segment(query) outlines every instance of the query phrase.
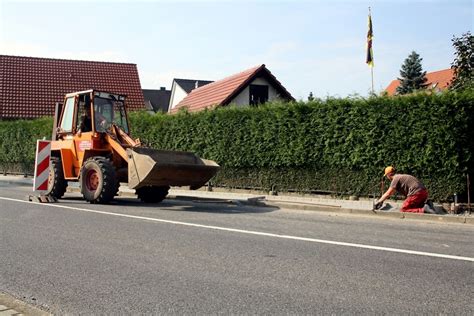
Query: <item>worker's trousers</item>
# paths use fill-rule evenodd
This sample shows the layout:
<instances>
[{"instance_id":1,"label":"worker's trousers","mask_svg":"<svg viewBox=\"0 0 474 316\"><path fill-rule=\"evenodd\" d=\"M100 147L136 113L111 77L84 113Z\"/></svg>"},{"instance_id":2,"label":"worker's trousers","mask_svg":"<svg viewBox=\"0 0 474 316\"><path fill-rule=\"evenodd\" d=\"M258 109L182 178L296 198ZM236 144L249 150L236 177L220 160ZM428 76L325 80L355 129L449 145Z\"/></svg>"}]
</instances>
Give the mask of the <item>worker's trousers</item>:
<instances>
[{"instance_id":1,"label":"worker's trousers","mask_svg":"<svg viewBox=\"0 0 474 316\"><path fill-rule=\"evenodd\" d=\"M402 206L401 211L402 212L420 213L424 213L424 205L428 197L428 190L424 189L412 195L407 197Z\"/></svg>"}]
</instances>

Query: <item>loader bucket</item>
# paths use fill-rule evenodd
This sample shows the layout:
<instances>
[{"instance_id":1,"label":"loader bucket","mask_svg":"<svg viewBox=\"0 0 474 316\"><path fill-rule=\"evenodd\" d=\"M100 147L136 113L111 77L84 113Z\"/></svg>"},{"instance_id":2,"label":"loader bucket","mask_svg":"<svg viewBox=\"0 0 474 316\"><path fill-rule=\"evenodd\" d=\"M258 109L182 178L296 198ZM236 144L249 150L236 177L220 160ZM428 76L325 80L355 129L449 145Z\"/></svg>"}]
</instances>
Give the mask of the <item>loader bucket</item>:
<instances>
[{"instance_id":1,"label":"loader bucket","mask_svg":"<svg viewBox=\"0 0 474 316\"><path fill-rule=\"evenodd\" d=\"M127 148L128 160L128 184L130 189L137 189L144 186L190 186L191 189L198 189L210 180L217 172L219 168L218 164L211 160L202 159L190 152L158 150L143 147Z\"/></svg>"}]
</instances>

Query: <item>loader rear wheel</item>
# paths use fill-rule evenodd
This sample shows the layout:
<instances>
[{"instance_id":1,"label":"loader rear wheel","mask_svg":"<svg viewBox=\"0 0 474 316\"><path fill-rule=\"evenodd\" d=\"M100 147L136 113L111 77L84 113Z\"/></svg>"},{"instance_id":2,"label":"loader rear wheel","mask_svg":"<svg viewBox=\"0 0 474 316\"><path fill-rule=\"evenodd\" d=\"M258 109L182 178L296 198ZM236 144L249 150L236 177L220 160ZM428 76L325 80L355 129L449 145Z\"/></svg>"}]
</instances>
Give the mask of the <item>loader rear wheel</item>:
<instances>
[{"instance_id":1,"label":"loader rear wheel","mask_svg":"<svg viewBox=\"0 0 474 316\"><path fill-rule=\"evenodd\" d=\"M51 157L51 161L48 182L48 189L46 194L57 199L62 198L66 190L68 184L64 177L63 169L61 159L58 157Z\"/></svg>"},{"instance_id":2,"label":"loader rear wheel","mask_svg":"<svg viewBox=\"0 0 474 316\"><path fill-rule=\"evenodd\" d=\"M136 193L141 201L147 203L157 203L161 202L165 199L168 194L170 187L168 186L146 186L140 188L136 190Z\"/></svg>"},{"instance_id":3,"label":"loader rear wheel","mask_svg":"<svg viewBox=\"0 0 474 316\"><path fill-rule=\"evenodd\" d=\"M86 200L92 204L99 203L103 204L112 201L118 190L118 185L115 168L108 158L97 156L88 159L82 166L80 174L80 180L81 192Z\"/></svg>"}]
</instances>

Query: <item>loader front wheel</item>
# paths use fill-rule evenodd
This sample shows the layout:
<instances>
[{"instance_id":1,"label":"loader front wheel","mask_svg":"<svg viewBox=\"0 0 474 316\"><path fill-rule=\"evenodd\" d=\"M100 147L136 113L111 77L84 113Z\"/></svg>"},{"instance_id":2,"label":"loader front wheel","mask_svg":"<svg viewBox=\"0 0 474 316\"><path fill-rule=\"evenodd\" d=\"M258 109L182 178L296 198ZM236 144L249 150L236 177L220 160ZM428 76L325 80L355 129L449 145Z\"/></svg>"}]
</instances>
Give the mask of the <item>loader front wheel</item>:
<instances>
[{"instance_id":1,"label":"loader front wheel","mask_svg":"<svg viewBox=\"0 0 474 316\"><path fill-rule=\"evenodd\" d=\"M48 190L46 194L57 199L62 198L67 188L67 182L64 177L63 169L61 159L57 157L51 157L50 171L48 181Z\"/></svg>"},{"instance_id":2,"label":"loader front wheel","mask_svg":"<svg viewBox=\"0 0 474 316\"><path fill-rule=\"evenodd\" d=\"M111 162L106 157L90 157L83 165L80 174L80 180L81 192L86 200L92 204L99 203L103 204L111 201L117 193L118 189L116 173L115 169Z\"/></svg>"},{"instance_id":3,"label":"loader front wheel","mask_svg":"<svg viewBox=\"0 0 474 316\"><path fill-rule=\"evenodd\" d=\"M136 193L141 201L147 203L157 203L161 202L165 199L168 194L170 187L168 186L146 186L140 188L136 190Z\"/></svg>"}]
</instances>

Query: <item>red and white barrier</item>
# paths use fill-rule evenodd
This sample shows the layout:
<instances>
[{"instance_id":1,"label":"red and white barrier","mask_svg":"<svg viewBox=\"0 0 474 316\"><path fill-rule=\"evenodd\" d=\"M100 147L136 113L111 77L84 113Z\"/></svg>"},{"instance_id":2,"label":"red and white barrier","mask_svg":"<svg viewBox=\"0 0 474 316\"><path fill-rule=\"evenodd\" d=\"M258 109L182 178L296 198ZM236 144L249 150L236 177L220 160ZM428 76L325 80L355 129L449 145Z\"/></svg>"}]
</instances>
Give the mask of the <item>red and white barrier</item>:
<instances>
[{"instance_id":1,"label":"red and white barrier","mask_svg":"<svg viewBox=\"0 0 474 316\"><path fill-rule=\"evenodd\" d=\"M41 193L47 191L48 187L49 172L50 164L51 142L47 140L38 140L37 143L34 178L33 190Z\"/></svg>"}]
</instances>

